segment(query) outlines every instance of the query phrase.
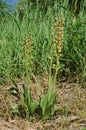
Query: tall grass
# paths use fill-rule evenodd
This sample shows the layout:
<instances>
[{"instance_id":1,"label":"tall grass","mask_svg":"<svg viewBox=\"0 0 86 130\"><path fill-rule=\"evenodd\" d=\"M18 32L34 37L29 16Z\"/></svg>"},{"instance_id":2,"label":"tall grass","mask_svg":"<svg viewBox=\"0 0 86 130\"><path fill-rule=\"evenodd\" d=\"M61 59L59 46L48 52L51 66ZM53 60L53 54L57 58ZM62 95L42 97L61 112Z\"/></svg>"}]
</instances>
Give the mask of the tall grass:
<instances>
[{"instance_id":1,"label":"tall grass","mask_svg":"<svg viewBox=\"0 0 86 130\"><path fill-rule=\"evenodd\" d=\"M10 15L9 13L5 13L5 16L1 17L0 28L0 84L5 82L9 82L10 81L10 77L21 77L24 71L23 66L22 59L23 55L22 51L22 46L24 37L29 35L30 32L33 36L33 46L34 66L33 73L41 75L47 73L49 70L50 65L48 61L48 56L50 55L50 51L52 43L52 29L51 29L55 15L56 14L62 13L63 14L65 19L64 26L64 30L63 49L62 56L60 59L61 66L59 74L60 73L63 75L67 74L73 76L79 74L83 75L83 71L85 64L84 65L85 58L84 60L86 49L86 29L85 25L86 21L86 17L84 13L85 9L85 7L83 3L80 8L79 14L76 16L72 10L71 11L68 4L68 0L66 0L59 2L60 1L55 1L52 7L52 3L50 6L47 6L47 11L42 11L44 10L41 6L40 4L35 4L35 6L30 2L29 6L25 5L24 15L21 22L19 15L18 9L16 9L16 11L15 15ZM44 1L43 5L48 5Z\"/></svg>"}]
</instances>

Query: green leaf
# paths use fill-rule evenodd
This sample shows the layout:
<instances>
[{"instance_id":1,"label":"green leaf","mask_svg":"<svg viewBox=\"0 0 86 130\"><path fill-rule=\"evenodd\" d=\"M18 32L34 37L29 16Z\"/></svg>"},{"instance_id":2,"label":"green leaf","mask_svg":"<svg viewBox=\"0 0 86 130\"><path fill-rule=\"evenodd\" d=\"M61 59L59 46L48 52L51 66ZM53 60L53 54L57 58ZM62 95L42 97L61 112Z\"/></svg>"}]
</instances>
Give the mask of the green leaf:
<instances>
[{"instance_id":1,"label":"green leaf","mask_svg":"<svg viewBox=\"0 0 86 130\"><path fill-rule=\"evenodd\" d=\"M31 93L27 85L26 88L25 86L23 93L24 91L23 97L24 95L24 101L27 106L30 106L31 104Z\"/></svg>"},{"instance_id":2,"label":"green leaf","mask_svg":"<svg viewBox=\"0 0 86 130\"><path fill-rule=\"evenodd\" d=\"M17 90L16 92L15 88L11 89L8 91L12 94L17 94Z\"/></svg>"},{"instance_id":3,"label":"green leaf","mask_svg":"<svg viewBox=\"0 0 86 130\"><path fill-rule=\"evenodd\" d=\"M28 104L26 105L30 106L31 104L32 99L31 96L31 92L29 86L27 86L27 93L26 91L27 95L27 102Z\"/></svg>"},{"instance_id":4,"label":"green leaf","mask_svg":"<svg viewBox=\"0 0 86 130\"><path fill-rule=\"evenodd\" d=\"M19 92L18 91L15 87L11 87L8 91L13 95L19 98L20 98Z\"/></svg>"},{"instance_id":5,"label":"green leaf","mask_svg":"<svg viewBox=\"0 0 86 130\"><path fill-rule=\"evenodd\" d=\"M40 103L40 107L42 108L42 115L44 115L47 108L48 98L47 100L47 95L46 95L44 96L43 96Z\"/></svg>"},{"instance_id":6,"label":"green leaf","mask_svg":"<svg viewBox=\"0 0 86 130\"><path fill-rule=\"evenodd\" d=\"M50 100L53 90L53 88L52 81L51 83L48 87L48 100Z\"/></svg>"},{"instance_id":7,"label":"green leaf","mask_svg":"<svg viewBox=\"0 0 86 130\"><path fill-rule=\"evenodd\" d=\"M42 97L41 101L40 106L42 109L42 119L44 120L48 118L49 116L53 114L52 107L53 109L56 99L56 94L54 93L52 94L51 95L49 102L48 100L48 96L46 95Z\"/></svg>"},{"instance_id":8,"label":"green leaf","mask_svg":"<svg viewBox=\"0 0 86 130\"><path fill-rule=\"evenodd\" d=\"M44 114L42 118L43 120L47 119L51 114L52 116L52 107L50 105L48 108L47 106Z\"/></svg>"},{"instance_id":9,"label":"green leaf","mask_svg":"<svg viewBox=\"0 0 86 130\"><path fill-rule=\"evenodd\" d=\"M56 93L53 93L51 96L49 101L48 102L48 106L54 106L54 105L56 101Z\"/></svg>"},{"instance_id":10,"label":"green leaf","mask_svg":"<svg viewBox=\"0 0 86 130\"><path fill-rule=\"evenodd\" d=\"M82 128L81 130L86 130L86 128Z\"/></svg>"},{"instance_id":11,"label":"green leaf","mask_svg":"<svg viewBox=\"0 0 86 130\"><path fill-rule=\"evenodd\" d=\"M18 86L16 82L12 79L11 78L12 83L13 83L17 90L18 92Z\"/></svg>"},{"instance_id":12,"label":"green leaf","mask_svg":"<svg viewBox=\"0 0 86 130\"><path fill-rule=\"evenodd\" d=\"M31 110L31 114L33 114L37 108L39 104L39 102L35 101L31 104L30 108Z\"/></svg>"},{"instance_id":13,"label":"green leaf","mask_svg":"<svg viewBox=\"0 0 86 130\"><path fill-rule=\"evenodd\" d=\"M18 104L14 103L12 103L11 106L13 110L11 111L14 113L19 113L17 114L21 113L19 111Z\"/></svg>"}]
</instances>

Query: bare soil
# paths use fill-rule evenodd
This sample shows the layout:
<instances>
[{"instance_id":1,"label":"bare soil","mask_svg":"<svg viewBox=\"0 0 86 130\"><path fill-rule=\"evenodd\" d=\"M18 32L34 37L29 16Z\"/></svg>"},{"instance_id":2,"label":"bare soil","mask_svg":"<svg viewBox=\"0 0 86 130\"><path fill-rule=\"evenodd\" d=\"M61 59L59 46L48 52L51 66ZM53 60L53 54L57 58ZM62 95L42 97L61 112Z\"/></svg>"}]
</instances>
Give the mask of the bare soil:
<instances>
[{"instance_id":1,"label":"bare soil","mask_svg":"<svg viewBox=\"0 0 86 130\"><path fill-rule=\"evenodd\" d=\"M35 117L34 117L32 121L27 120L24 118L17 116L12 116L12 114L11 103L16 102L18 102L19 99L15 96L11 95L8 90L9 90L9 88L13 86L9 85L5 86L2 87L1 85L0 98L0 130L86 130L86 85L84 88L81 83L74 81L76 82L65 81L67 82L59 81L57 84L57 103L54 107L55 114L45 121L41 121ZM47 80L46 78L38 82L32 82L32 89L34 97L37 98L36 94L40 93L38 91L38 90L35 91L36 86L40 86L44 87L40 90L43 91L47 86ZM19 86L22 86L22 82L18 81Z\"/></svg>"}]
</instances>

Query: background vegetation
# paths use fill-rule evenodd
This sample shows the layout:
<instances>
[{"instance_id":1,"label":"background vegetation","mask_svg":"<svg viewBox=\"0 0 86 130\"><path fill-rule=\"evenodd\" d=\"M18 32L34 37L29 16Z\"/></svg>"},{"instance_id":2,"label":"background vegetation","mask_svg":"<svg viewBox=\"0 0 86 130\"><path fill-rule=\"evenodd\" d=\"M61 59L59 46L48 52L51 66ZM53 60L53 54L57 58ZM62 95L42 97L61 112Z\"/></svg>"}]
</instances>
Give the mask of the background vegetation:
<instances>
[{"instance_id":1,"label":"background vegetation","mask_svg":"<svg viewBox=\"0 0 86 130\"><path fill-rule=\"evenodd\" d=\"M55 1L49 0L20 0L16 7L15 12L14 10L13 14L6 10L7 6L4 2L0 2L0 84L7 83L9 83L10 79L11 78L15 78L20 77L24 74L23 61L23 48L22 50L24 37L26 37L30 35L32 35L33 56L34 63L32 72L36 75L44 75L48 73L50 65L48 59L49 54L52 43L52 32L53 20L56 14L58 19L59 14L62 14L65 20L64 23L64 31L63 46L62 55L60 58L60 62L61 66L60 68L58 77L67 76L65 77L74 76L80 76L80 79L85 80L86 78L86 17L85 13L86 9L86 4L85 0L54 0Z\"/></svg>"}]
</instances>

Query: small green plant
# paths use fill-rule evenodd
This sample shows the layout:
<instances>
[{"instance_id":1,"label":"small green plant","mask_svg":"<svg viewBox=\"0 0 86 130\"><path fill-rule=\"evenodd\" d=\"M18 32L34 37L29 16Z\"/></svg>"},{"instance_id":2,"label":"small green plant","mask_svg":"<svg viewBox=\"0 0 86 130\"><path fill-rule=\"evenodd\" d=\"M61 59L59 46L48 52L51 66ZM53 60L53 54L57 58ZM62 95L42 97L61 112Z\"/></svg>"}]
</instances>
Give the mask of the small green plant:
<instances>
[{"instance_id":1,"label":"small green plant","mask_svg":"<svg viewBox=\"0 0 86 130\"><path fill-rule=\"evenodd\" d=\"M64 20L62 15L59 19L58 21L57 18L54 19L52 31L52 36L53 40L52 47L50 50L51 50L51 56L49 56L50 62L49 78L48 86L48 90L47 94L42 96L41 99L40 103L40 107L42 110L42 118L43 120L48 118L49 116L53 114L53 110L52 110L56 102L56 94L57 96L56 87L56 80L59 68L60 68L60 64L59 60L61 55L62 50L63 34L63 24ZM54 69L54 73L52 77L52 69Z\"/></svg>"},{"instance_id":2,"label":"small green plant","mask_svg":"<svg viewBox=\"0 0 86 130\"><path fill-rule=\"evenodd\" d=\"M43 120L48 119L46 118L50 118L48 117L54 114L54 113L53 109L54 105L56 102L56 93L52 93L51 95L51 91L49 92L45 95L44 94L41 98L40 105L39 103L41 111L42 113L41 112L42 118ZM51 86L51 88L52 88L52 87Z\"/></svg>"},{"instance_id":3,"label":"small green plant","mask_svg":"<svg viewBox=\"0 0 86 130\"><path fill-rule=\"evenodd\" d=\"M29 37L25 38L24 42L23 51L24 53L23 58L23 62L25 74L26 76L25 77L26 85L23 87L21 95L21 100L24 107L25 105L26 117L27 117L31 115L33 115L33 114L38 106L39 105L38 101L32 101L32 99L30 87L31 75L33 67L33 61L32 50L33 52L32 43L32 36L30 35Z\"/></svg>"},{"instance_id":4,"label":"small green plant","mask_svg":"<svg viewBox=\"0 0 86 130\"><path fill-rule=\"evenodd\" d=\"M33 52L32 43L32 36L30 35L29 37L25 38L23 48L23 64L24 74L24 78L25 84L22 85L24 86L22 86L20 91L19 87L16 82L12 79L11 80L15 87L10 88L10 90L9 90L11 94L12 94L20 99L20 103L19 104L15 103L11 104L12 110L13 113L20 114L20 116L22 111L21 109L22 107L25 114L26 118L30 118L28 117L33 116L34 113L37 108L38 108L39 102L32 99L30 84L32 71L33 67L33 61L32 50ZM21 107L21 108L19 108L20 105Z\"/></svg>"},{"instance_id":5,"label":"small green plant","mask_svg":"<svg viewBox=\"0 0 86 130\"><path fill-rule=\"evenodd\" d=\"M25 80L24 78L25 83L22 87L20 91L19 92L19 88L18 86L15 82L15 81L11 79L11 80L15 86L16 87L12 87L10 90L11 93L19 98L20 98L20 104L19 104L24 110L24 112L26 116L26 118L28 118L32 115L33 115L35 111L39 104L39 102L37 101L33 101L32 99L31 92L30 83L31 79L31 75L33 67L33 62L32 58L33 60L32 51L33 51L32 44L32 36L30 35L29 37L25 38L23 48L23 67L25 74L24 72L25 77L24 75ZM18 111L19 107L18 108L17 104L13 104L11 105L14 113L15 110L15 112Z\"/></svg>"},{"instance_id":6,"label":"small green plant","mask_svg":"<svg viewBox=\"0 0 86 130\"><path fill-rule=\"evenodd\" d=\"M12 103L11 105L13 115L14 114L20 114L19 108L17 103Z\"/></svg>"}]
</instances>

